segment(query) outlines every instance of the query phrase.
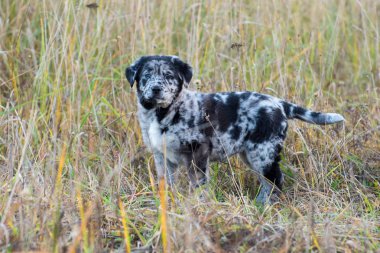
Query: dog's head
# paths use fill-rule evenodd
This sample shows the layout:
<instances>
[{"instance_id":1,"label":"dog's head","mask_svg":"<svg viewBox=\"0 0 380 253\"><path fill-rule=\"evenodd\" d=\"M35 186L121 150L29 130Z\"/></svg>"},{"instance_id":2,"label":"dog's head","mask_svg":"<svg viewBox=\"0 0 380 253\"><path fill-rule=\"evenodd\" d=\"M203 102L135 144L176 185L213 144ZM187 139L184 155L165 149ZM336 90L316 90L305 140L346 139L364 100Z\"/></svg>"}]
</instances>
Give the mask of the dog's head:
<instances>
[{"instance_id":1,"label":"dog's head","mask_svg":"<svg viewBox=\"0 0 380 253\"><path fill-rule=\"evenodd\" d=\"M132 87L135 82L137 83L137 93L140 103L147 109L157 108L158 107L165 108L169 106L181 92L184 85L186 88L192 77L192 70L190 66L175 56L143 56L137 60L130 66L126 70L126 77Z\"/></svg>"}]
</instances>

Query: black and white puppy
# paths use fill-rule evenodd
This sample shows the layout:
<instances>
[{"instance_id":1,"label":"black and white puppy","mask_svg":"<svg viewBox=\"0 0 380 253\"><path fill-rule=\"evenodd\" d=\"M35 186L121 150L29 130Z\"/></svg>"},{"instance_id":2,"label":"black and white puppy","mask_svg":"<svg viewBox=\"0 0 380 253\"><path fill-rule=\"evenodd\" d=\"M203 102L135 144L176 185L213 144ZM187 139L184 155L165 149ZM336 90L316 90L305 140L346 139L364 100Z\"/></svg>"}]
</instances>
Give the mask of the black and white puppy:
<instances>
[{"instance_id":1,"label":"black and white puppy","mask_svg":"<svg viewBox=\"0 0 380 253\"><path fill-rule=\"evenodd\" d=\"M343 121L343 117L339 114L314 112L274 97L253 92L238 92L200 93L186 89L192 77L192 68L175 56L143 56L126 69L126 76L131 86L136 82L137 86L138 106L138 116L144 141L153 153L158 177L165 177L169 185L173 184L173 174L177 167L183 165L189 169L191 184L196 187L207 182L209 162L224 160L231 155L239 154L245 163L260 175L259 179L262 185L257 201L263 203L267 201L274 183L280 190L283 182L283 176L279 166L280 154L288 127L287 120L295 118L314 124L331 124Z\"/></svg>"}]
</instances>

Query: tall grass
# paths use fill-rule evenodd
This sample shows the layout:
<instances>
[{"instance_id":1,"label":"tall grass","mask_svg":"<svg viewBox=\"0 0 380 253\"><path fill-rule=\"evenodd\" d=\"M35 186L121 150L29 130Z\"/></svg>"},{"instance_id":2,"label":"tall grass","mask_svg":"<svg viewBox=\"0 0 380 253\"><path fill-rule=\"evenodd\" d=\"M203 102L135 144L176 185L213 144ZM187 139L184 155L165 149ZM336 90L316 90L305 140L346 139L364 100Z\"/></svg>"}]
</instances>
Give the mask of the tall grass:
<instances>
[{"instance_id":1,"label":"tall grass","mask_svg":"<svg viewBox=\"0 0 380 253\"><path fill-rule=\"evenodd\" d=\"M58 1L48 0L1 0L0 8L0 250L5 251L34 250L62 252L95 252L115 250L169 251L176 252L298 252L303 251L338 252L378 252L380 247L380 116L380 2L372 0L300 1L250 1L246 0L214 1L100 1L95 5L79 0ZM254 201L258 188L257 178L235 157L227 163L211 164L211 180L207 196L196 191L190 193L185 170L177 172L177 187L168 192L156 184L152 156L144 147L136 116L136 95L124 79L124 70L136 57L149 54L176 54L194 67L194 77L190 86L192 90L210 91L253 90L281 97L316 110L339 112L347 118L344 126L319 127L297 122L291 123L281 166L285 174L286 183L281 202L270 206L257 206Z\"/></svg>"}]
</instances>

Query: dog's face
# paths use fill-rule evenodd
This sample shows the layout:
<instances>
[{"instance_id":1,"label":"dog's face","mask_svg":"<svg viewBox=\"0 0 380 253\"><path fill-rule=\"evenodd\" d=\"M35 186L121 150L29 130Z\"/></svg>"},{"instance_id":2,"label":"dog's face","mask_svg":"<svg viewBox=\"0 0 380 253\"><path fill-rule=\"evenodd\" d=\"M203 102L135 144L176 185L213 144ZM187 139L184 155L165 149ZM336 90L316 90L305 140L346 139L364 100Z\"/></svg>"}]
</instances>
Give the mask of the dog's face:
<instances>
[{"instance_id":1,"label":"dog's face","mask_svg":"<svg viewBox=\"0 0 380 253\"><path fill-rule=\"evenodd\" d=\"M140 103L147 109L158 108L156 107L166 108L172 104L175 99L180 93L184 85L186 86L190 81L192 77L192 70L190 66L182 61L177 56L144 56L135 61L131 66L126 69L126 76L131 86L131 88L136 81L137 85L137 93Z\"/></svg>"}]
</instances>

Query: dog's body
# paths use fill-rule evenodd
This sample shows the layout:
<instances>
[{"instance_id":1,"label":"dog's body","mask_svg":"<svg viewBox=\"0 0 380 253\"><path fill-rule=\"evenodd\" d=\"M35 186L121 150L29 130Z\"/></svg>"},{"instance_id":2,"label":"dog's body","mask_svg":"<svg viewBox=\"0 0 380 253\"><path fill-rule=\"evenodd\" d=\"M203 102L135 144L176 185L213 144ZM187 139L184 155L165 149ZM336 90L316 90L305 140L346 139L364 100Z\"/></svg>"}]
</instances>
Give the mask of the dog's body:
<instances>
[{"instance_id":1,"label":"dog's body","mask_svg":"<svg viewBox=\"0 0 380 253\"><path fill-rule=\"evenodd\" d=\"M177 167L183 165L189 168L189 173L192 185L197 186L207 182L209 161L218 161L223 160L232 155L239 154L246 164L259 173L262 188L257 198L258 202L266 202L272 189L272 181L280 190L284 178L279 167L280 154L287 130L287 119L296 118L315 124L331 124L345 120L341 115L333 113L323 113L313 112L271 96L252 92L199 93L188 90L184 87L191 81L192 73L191 67L175 56L146 56L139 59L126 70L126 76L132 86L137 81L138 109L138 115L144 141L154 155L157 173L159 177L165 176L168 183L173 184L173 173Z\"/></svg>"}]
</instances>

